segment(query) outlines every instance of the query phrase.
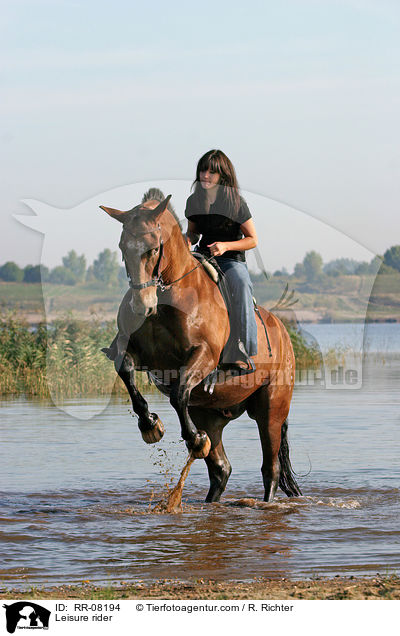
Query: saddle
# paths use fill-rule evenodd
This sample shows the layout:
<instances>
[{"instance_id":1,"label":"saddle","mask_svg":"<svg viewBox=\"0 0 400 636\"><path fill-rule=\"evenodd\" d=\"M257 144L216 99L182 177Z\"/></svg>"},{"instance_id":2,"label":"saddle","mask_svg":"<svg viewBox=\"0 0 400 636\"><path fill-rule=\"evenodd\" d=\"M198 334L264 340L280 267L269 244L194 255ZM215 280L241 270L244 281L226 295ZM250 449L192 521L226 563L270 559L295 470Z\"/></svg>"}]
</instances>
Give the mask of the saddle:
<instances>
[{"instance_id":1,"label":"saddle","mask_svg":"<svg viewBox=\"0 0 400 636\"><path fill-rule=\"evenodd\" d=\"M207 258L200 252L195 251L190 253L202 264L204 269L214 283L218 285L223 274L216 261L214 258Z\"/></svg>"}]
</instances>

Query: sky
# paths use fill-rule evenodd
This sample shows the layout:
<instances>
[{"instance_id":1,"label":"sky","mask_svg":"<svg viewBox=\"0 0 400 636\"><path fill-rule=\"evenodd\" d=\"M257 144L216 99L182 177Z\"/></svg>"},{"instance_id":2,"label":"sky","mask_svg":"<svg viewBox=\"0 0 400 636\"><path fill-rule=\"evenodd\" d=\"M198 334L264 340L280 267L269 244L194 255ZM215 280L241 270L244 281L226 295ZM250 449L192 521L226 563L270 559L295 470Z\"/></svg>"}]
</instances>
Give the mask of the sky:
<instances>
[{"instance_id":1,"label":"sky","mask_svg":"<svg viewBox=\"0 0 400 636\"><path fill-rule=\"evenodd\" d=\"M400 3L387 0L297 0L232 2L122 1L2 0L0 32L0 164L2 205L0 211L0 265L10 259L22 266L40 261L53 268L69 249L80 249L91 261L103 247L117 248L118 233L111 219L103 220L98 204L128 209L140 201L131 199L149 185L170 187L177 213L181 218L199 157L211 148L221 148L233 161L244 196L252 204L263 261L269 272L284 266L290 270L311 249L318 251L326 262L338 256L366 260L399 243L400 157L399 121L400 103ZM38 220L39 233L22 224L15 215L31 215L44 203L51 232ZM35 226L33 219L27 218L27 225Z\"/></svg>"}]
</instances>

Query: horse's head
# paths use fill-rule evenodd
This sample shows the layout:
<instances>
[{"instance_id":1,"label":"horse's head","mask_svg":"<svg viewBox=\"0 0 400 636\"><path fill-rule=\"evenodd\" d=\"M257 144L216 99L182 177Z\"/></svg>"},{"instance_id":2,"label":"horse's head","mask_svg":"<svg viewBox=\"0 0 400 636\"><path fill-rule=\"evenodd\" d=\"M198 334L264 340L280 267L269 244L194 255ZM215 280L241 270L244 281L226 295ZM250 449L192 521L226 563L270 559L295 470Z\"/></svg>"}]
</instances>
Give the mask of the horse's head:
<instances>
[{"instance_id":1,"label":"horse's head","mask_svg":"<svg viewBox=\"0 0 400 636\"><path fill-rule=\"evenodd\" d=\"M157 305L157 289L161 268L161 262L163 254L163 240L160 223L161 217L167 208L171 195L161 202L150 200L135 207L131 210L124 212L104 206L99 206L112 217L124 224L119 245L123 256L133 295L132 303L135 314L147 317L156 311Z\"/></svg>"}]
</instances>

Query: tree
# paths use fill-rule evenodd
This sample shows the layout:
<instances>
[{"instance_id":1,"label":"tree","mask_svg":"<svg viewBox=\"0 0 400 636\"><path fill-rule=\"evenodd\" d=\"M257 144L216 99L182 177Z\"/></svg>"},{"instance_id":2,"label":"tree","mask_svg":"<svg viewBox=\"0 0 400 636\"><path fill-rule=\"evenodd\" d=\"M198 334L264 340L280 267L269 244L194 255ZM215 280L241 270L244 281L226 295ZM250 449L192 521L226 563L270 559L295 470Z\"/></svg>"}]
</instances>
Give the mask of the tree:
<instances>
[{"instance_id":1,"label":"tree","mask_svg":"<svg viewBox=\"0 0 400 636\"><path fill-rule=\"evenodd\" d=\"M67 256L62 257L63 266L71 271L74 275L77 281L81 281L84 279L86 271L86 259L84 255L78 256L75 250L71 250Z\"/></svg>"},{"instance_id":2,"label":"tree","mask_svg":"<svg viewBox=\"0 0 400 636\"><path fill-rule=\"evenodd\" d=\"M396 245L389 248L384 254L384 264L387 266L400 271L400 245Z\"/></svg>"},{"instance_id":3,"label":"tree","mask_svg":"<svg viewBox=\"0 0 400 636\"><path fill-rule=\"evenodd\" d=\"M96 279L108 285L110 285L117 282L119 267L117 260L117 256L116 252L112 252L110 249L106 248L99 254L97 259L93 263L93 274Z\"/></svg>"},{"instance_id":4,"label":"tree","mask_svg":"<svg viewBox=\"0 0 400 636\"><path fill-rule=\"evenodd\" d=\"M44 265L40 265L41 281L42 282L47 282L49 281L50 271L48 267Z\"/></svg>"},{"instance_id":5,"label":"tree","mask_svg":"<svg viewBox=\"0 0 400 636\"><path fill-rule=\"evenodd\" d=\"M323 266L323 270L326 274L335 276L342 275L351 275L355 274L357 269L360 264L359 262L353 259L345 258L340 258L331 261Z\"/></svg>"},{"instance_id":6,"label":"tree","mask_svg":"<svg viewBox=\"0 0 400 636\"><path fill-rule=\"evenodd\" d=\"M42 279L42 275L44 278L47 272L48 274L48 269L45 267L42 269L40 265L33 266L28 264L24 269L23 281L29 283L40 283Z\"/></svg>"},{"instance_id":7,"label":"tree","mask_svg":"<svg viewBox=\"0 0 400 636\"><path fill-rule=\"evenodd\" d=\"M63 266L57 266L50 272L49 277L49 282L56 284L72 285L76 284L77 280L75 276L72 271L67 268Z\"/></svg>"},{"instance_id":8,"label":"tree","mask_svg":"<svg viewBox=\"0 0 400 636\"><path fill-rule=\"evenodd\" d=\"M302 278L304 275L305 277L305 271L304 264L302 263L296 263L295 267L294 268L294 276L297 278Z\"/></svg>"},{"instance_id":9,"label":"tree","mask_svg":"<svg viewBox=\"0 0 400 636\"><path fill-rule=\"evenodd\" d=\"M381 256L375 256L371 261L369 264L369 268L368 266L369 272L367 272L374 275L378 274L383 262L383 260Z\"/></svg>"},{"instance_id":10,"label":"tree","mask_svg":"<svg viewBox=\"0 0 400 636\"><path fill-rule=\"evenodd\" d=\"M96 280L96 279L93 272L93 265L90 265L87 269L85 279L86 282L92 282Z\"/></svg>"},{"instance_id":11,"label":"tree","mask_svg":"<svg viewBox=\"0 0 400 636\"><path fill-rule=\"evenodd\" d=\"M370 265L368 262L364 261L359 263L355 271L355 274L360 275L366 275L370 273Z\"/></svg>"},{"instance_id":12,"label":"tree","mask_svg":"<svg viewBox=\"0 0 400 636\"><path fill-rule=\"evenodd\" d=\"M118 282L123 285L126 284L127 284L128 278L127 280L127 275L125 267L123 267L119 266L118 275Z\"/></svg>"},{"instance_id":13,"label":"tree","mask_svg":"<svg viewBox=\"0 0 400 636\"><path fill-rule=\"evenodd\" d=\"M311 281L315 281L321 276L322 272L323 259L320 255L314 251L311 251L306 254L303 260L304 269L307 280Z\"/></svg>"},{"instance_id":14,"label":"tree","mask_svg":"<svg viewBox=\"0 0 400 636\"><path fill-rule=\"evenodd\" d=\"M397 275L399 271L393 267L390 266L383 262L379 270L378 274L382 274Z\"/></svg>"},{"instance_id":15,"label":"tree","mask_svg":"<svg viewBox=\"0 0 400 636\"><path fill-rule=\"evenodd\" d=\"M4 265L0 267L0 279L11 282L21 282L23 279L24 273L22 269L14 262L8 261Z\"/></svg>"}]
</instances>

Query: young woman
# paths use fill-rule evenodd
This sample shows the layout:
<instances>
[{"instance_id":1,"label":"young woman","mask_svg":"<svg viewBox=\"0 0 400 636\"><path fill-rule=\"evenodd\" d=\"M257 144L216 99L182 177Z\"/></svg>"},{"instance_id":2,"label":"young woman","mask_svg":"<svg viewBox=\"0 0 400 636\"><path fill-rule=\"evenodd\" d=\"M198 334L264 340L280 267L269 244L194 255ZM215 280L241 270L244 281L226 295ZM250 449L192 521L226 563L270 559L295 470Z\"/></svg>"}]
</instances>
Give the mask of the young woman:
<instances>
[{"instance_id":1,"label":"young woman","mask_svg":"<svg viewBox=\"0 0 400 636\"><path fill-rule=\"evenodd\" d=\"M190 244L196 244L201 239L197 250L208 256L213 256L224 273L232 296L231 335L224 354L224 363L232 363L242 368L248 368L248 357L257 354L257 328L253 304L253 289L245 258L245 251L254 248L257 244L257 234L248 206L240 194L234 167L228 157L220 150L213 149L207 152L198 162L195 181L193 183L194 192L187 200L185 214L188 220L187 238Z\"/></svg>"}]
</instances>

